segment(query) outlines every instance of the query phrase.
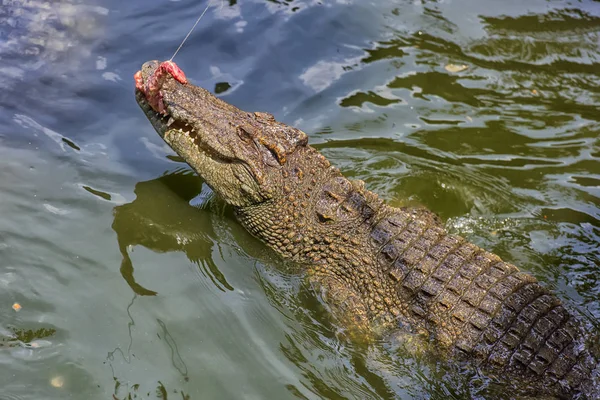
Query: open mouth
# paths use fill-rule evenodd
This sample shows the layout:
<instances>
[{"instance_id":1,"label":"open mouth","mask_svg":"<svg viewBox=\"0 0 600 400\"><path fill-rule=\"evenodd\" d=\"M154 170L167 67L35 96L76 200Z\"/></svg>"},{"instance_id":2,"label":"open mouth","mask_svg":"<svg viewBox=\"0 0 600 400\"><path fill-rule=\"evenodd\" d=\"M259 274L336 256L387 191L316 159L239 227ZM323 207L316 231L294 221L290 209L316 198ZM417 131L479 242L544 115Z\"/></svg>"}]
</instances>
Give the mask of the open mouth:
<instances>
[{"instance_id":1,"label":"open mouth","mask_svg":"<svg viewBox=\"0 0 600 400\"><path fill-rule=\"evenodd\" d=\"M163 135L168 131L175 131L186 135L193 139L197 137L197 133L189 124L178 121L170 114L166 108L164 113L160 113L154 110L147 98L145 93L138 89L136 92L136 100L152 124L159 133Z\"/></svg>"},{"instance_id":2,"label":"open mouth","mask_svg":"<svg viewBox=\"0 0 600 400\"><path fill-rule=\"evenodd\" d=\"M181 84L187 84L187 79L184 73L175 63L168 61L160 63L157 61L151 61L142 65L142 69L150 67L153 71L145 77L141 70L134 75L134 79L136 88L136 100L156 130L162 137L169 132L182 134L194 140L198 136L195 130L188 123L184 123L175 118L164 103L163 98L162 87L169 75Z\"/></svg>"},{"instance_id":3,"label":"open mouth","mask_svg":"<svg viewBox=\"0 0 600 400\"><path fill-rule=\"evenodd\" d=\"M137 101L146 116L160 136L169 144L177 137L183 137L187 139L190 147L193 145L196 150L217 162L230 163L235 161L232 158L220 153L202 141L200 136L193 126L177 118L177 115L171 114L178 111L169 110L168 106L161 104L162 113L155 110L156 102L150 101L144 83L141 78L139 71L135 76L136 80L136 89L135 93ZM153 95L161 98L162 104L162 97L159 93L159 90L155 90Z\"/></svg>"}]
</instances>

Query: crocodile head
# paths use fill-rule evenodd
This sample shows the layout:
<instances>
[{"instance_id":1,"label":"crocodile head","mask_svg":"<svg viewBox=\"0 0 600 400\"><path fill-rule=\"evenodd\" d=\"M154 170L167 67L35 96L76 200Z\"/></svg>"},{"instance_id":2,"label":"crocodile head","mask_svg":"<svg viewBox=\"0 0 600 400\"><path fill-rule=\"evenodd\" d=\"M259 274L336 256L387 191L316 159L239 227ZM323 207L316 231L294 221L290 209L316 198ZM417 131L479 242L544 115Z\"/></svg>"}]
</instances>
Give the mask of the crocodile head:
<instances>
[{"instance_id":1,"label":"crocodile head","mask_svg":"<svg viewBox=\"0 0 600 400\"><path fill-rule=\"evenodd\" d=\"M286 163L298 149L307 146L307 135L301 131L278 122L270 114L245 112L220 100L204 89L188 83L182 71L172 62L149 61L135 75L137 101L160 136L181 157L228 203L238 207L248 206L269 200L277 193L282 182L282 171Z\"/></svg>"}]
</instances>

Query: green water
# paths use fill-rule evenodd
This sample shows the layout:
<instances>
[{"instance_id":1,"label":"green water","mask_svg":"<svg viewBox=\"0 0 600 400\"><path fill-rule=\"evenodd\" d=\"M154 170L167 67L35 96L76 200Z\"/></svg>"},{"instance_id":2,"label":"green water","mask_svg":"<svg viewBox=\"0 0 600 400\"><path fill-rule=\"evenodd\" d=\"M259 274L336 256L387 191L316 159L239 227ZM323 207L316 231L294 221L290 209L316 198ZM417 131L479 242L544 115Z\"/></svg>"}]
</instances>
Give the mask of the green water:
<instances>
[{"instance_id":1,"label":"green water","mask_svg":"<svg viewBox=\"0 0 600 400\"><path fill-rule=\"evenodd\" d=\"M134 102L132 75L146 59L168 59L206 4L193 1L58 0L50 2L0 0L0 307L0 333L13 345L12 335L28 343L0 349L0 399L121 399L128 398L211 399L435 399L502 398L502 390L484 390L484 380L454 373L385 342L367 346L348 341L293 266L283 263L237 224L228 208L164 146ZM597 325L600 314L600 3L591 1L318 1L229 1L211 8L176 59L192 82L218 92L223 99L243 109L272 112L279 119L307 131L313 144L349 177L360 179L392 204L421 203L442 216L449 229L498 254L539 278L573 309Z\"/></svg>"}]
</instances>

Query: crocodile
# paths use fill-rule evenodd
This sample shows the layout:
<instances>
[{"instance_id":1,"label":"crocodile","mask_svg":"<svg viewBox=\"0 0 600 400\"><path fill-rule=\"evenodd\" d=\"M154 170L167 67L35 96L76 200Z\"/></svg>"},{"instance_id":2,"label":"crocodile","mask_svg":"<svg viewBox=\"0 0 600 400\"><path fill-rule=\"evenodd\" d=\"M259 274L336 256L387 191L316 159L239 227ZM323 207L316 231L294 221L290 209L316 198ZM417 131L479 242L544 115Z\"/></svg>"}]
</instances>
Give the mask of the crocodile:
<instances>
[{"instance_id":1,"label":"crocodile","mask_svg":"<svg viewBox=\"0 0 600 400\"><path fill-rule=\"evenodd\" d=\"M307 276L339 322L356 330L384 335L407 329L425 338L438 354L449 362L469 365L524 395L600 399L598 352L584 319L572 312L553 294L529 274L459 236L448 234L438 219L430 212L389 206L376 194L366 189L363 181L348 179L317 150L309 145L307 133L278 121L270 114L262 112L245 112L190 83L181 69L173 62L148 61L134 76L137 102L157 132L169 146L199 174L218 196L231 205L239 222L250 232L281 256L304 267Z\"/></svg>"}]
</instances>

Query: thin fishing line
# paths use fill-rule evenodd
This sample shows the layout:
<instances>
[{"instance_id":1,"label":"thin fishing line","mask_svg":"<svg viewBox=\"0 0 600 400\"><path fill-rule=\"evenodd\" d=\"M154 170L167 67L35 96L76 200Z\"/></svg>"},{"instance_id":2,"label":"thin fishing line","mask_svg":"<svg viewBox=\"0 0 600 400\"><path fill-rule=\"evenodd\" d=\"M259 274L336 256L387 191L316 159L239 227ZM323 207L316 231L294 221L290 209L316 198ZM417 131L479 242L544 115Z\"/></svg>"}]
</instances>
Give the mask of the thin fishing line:
<instances>
[{"instance_id":1,"label":"thin fishing line","mask_svg":"<svg viewBox=\"0 0 600 400\"><path fill-rule=\"evenodd\" d=\"M210 0L202 13L198 18L194 24L181 43L173 55L168 61L172 61L184 44L195 28L199 22L205 14L209 8L210 6ZM221 2L221 9L223 6L223 0Z\"/></svg>"}]
</instances>

